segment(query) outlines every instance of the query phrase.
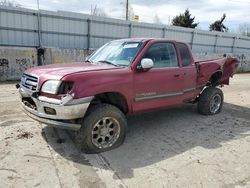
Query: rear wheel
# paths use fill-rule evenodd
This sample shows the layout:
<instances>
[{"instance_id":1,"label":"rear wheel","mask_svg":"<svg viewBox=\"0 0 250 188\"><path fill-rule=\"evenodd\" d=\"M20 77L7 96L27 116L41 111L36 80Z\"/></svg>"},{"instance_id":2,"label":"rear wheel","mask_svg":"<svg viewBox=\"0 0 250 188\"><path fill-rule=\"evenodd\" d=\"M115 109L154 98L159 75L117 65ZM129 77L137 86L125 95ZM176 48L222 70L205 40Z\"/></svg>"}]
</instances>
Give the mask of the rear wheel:
<instances>
[{"instance_id":1,"label":"rear wheel","mask_svg":"<svg viewBox=\"0 0 250 188\"><path fill-rule=\"evenodd\" d=\"M216 114L220 112L223 105L223 102L224 98L223 93L219 88L213 87L209 87L205 89L201 94L198 101L198 111L200 114L207 115L211 115Z\"/></svg>"},{"instance_id":2,"label":"rear wheel","mask_svg":"<svg viewBox=\"0 0 250 188\"><path fill-rule=\"evenodd\" d=\"M125 116L118 108L112 105L108 104L100 104L102 105L95 106L91 108L87 116L84 118L81 129L76 134L76 142L78 146L82 150L87 153L97 153L113 149L121 145L124 141L127 127L127 124Z\"/></svg>"}]
</instances>

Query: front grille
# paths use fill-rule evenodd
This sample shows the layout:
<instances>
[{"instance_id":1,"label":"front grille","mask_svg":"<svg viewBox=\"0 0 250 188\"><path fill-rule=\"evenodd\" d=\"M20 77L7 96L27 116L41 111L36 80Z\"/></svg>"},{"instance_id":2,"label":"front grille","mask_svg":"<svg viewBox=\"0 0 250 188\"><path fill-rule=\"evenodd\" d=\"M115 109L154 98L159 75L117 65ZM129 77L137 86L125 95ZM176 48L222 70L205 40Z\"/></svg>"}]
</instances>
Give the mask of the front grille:
<instances>
[{"instance_id":1,"label":"front grille","mask_svg":"<svg viewBox=\"0 0 250 188\"><path fill-rule=\"evenodd\" d=\"M36 91L38 83L38 77L28 74L24 73L21 78L21 85L26 88L32 91Z\"/></svg>"}]
</instances>

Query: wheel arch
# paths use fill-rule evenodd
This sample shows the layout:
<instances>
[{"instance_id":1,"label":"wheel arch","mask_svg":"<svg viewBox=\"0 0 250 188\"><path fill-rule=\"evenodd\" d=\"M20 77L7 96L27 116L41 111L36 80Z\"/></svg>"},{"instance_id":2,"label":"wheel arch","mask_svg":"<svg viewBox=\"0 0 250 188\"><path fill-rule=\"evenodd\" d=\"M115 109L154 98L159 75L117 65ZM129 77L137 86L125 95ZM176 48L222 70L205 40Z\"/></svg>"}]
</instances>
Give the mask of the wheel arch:
<instances>
[{"instance_id":1,"label":"wheel arch","mask_svg":"<svg viewBox=\"0 0 250 188\"><path fill-rule=\"evenodd\" d=\"M223 74L222 70L220 69L219 69L215 71L211 76L209 80L208 85L216 86L219 85L219 82Z\"/></svg>"},{"instance_id":2,"label":"wheel arch","mask_svg":"<svg viewBox=\"0 0 250 188\"><path fill-rule=\"evenodd\" d=\"M89 108L95 106L93 105L97 105L101 103L105 103L113 105L120 109L124 114L127 114L129 112L129 108L128 103L126 97L122 94L118 92L106 92L102 93L96 94L90 103Z\"/></svg>"}]
</instances>

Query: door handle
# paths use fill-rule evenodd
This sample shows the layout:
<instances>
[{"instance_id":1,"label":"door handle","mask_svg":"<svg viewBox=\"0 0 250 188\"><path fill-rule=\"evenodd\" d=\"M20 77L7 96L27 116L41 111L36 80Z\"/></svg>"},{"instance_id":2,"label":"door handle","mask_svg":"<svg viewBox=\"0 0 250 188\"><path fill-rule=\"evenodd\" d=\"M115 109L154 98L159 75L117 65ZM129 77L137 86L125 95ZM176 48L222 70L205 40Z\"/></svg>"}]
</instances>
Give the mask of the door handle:
<instances>
[{"instance_id":1,"label":"door handle","mask_svg":"<svg viewBox=\"0 0 250 188\"><path fill-rule=\"evenodd\" d=\"M179 77L181 75L179 74L175 74L174 77Z\"/></svg>"}]
</instances>

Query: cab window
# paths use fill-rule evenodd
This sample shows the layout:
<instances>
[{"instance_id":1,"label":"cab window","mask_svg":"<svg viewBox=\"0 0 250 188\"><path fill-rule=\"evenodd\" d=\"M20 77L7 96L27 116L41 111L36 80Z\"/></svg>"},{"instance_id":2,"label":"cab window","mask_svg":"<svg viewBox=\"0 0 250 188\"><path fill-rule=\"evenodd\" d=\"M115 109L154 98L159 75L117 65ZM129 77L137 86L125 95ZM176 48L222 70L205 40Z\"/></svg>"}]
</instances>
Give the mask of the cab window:
<instances>
[{"instance_id":1,"label":"cab window","mask_svg":"<svg viewBox=\"0 0 250 188\"><path fill-rule=\"evenodd\" d=\"M149 58L153 60L154 64L154 68L171 67L178 67L178 64L176 52L174 45L171 43L162 42L160 43L156 43L151 46L147 51L143 57L144 58Z\"/></svg>"},{"instance_id":2,"label":"cab window","mask_svg":"<svg viewBox=\"0 0 250 188\"><path fill-rule=\"evenodd\" d=\"M186 45L182 43L178 43L178 45L180 53L182 65L183 67L188 66L191 64L191 60L190 53L187 46Z\"/></svg>"}]
</instances>

